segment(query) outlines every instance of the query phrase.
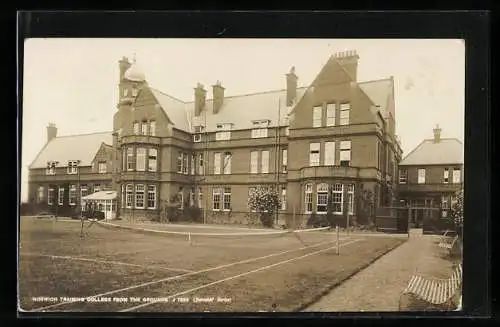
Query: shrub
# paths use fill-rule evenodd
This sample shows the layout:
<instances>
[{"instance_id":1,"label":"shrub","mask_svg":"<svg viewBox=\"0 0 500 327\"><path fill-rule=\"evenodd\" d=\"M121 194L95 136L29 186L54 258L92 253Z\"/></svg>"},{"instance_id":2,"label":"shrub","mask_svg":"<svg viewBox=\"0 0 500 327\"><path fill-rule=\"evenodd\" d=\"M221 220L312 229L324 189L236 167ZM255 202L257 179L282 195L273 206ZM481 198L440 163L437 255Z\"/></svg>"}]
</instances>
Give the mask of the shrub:
<instances>
[{"instance_id":1,"label":"shrub","mask_svg":"<svg viewBox=\"0 0 500 327\"><path fill-rule=\"evenodd\" d=\"M248 204L251 210L253 210L259 213L261 222L265 227L273 227L274 218L274 214L281 204L280 197L278 193L274 190L269 188L258 188L253 192L251 193L248 200Z\"/></svg>"},{"instance_id":2,"label":"shrub","mask_svg":"<svg viewBox=\"0 0 500 327\"><path fill-rule=\"evenodd\" d=\"M463 189L461 189L455 193L455 200L452 205L451 210L451 217L453 221L456 231L459 235L462 235L463 221L464 221L463 210L464 201L463 194Z\"/></svg>"},{"instance_id":3,"label":"shrub","mask_svg":"<svg viewBox=\"0 0 500 327\"><path fill-rule=\"evenodd\" d=\"M325 227L332 226L330 222L328 220L326 216L327 215L319 215L314 212L312 212L307 222L307 226L310 227L316 228L321 227Z\"/></svg>"}]
</instances>

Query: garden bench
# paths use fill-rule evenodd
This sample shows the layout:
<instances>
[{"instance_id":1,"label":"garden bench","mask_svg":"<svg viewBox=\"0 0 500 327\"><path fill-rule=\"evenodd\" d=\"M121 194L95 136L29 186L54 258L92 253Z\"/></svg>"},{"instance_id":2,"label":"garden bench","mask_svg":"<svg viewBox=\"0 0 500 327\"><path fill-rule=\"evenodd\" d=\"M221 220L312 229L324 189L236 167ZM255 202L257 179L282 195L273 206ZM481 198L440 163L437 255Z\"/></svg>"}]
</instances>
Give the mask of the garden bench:
<instances>
[{"instance_id":1,"label":"garden bench","mask_svg":"<svg viewBox=\"0 0 500 327\"><path fill-rule=\"evenodd\" d=\"M458 235L456 235L451 241L451 242L448 240L443 240L440 242L439 242L438 246L441 248L447 249L451 255L451 253L454 247L458 240Z\"/></svg>"},{"instance_id":2,"label":"garden bench","mask_svg":"<svg viewBox=\"0 0 500 327\"><path fill-rule=\"evenodd\" d=\"M400 312L403 306L402 301L404 295L411 295L428 304L435 306L451 308L455 308L455 310L461 310L462 304L461 288L462 282L462 264L458 264L454 269L450 278L446 279L433 279L417 275L412 276L407 286L400 296L399 305Z\"/></svg>"}]
</instances>

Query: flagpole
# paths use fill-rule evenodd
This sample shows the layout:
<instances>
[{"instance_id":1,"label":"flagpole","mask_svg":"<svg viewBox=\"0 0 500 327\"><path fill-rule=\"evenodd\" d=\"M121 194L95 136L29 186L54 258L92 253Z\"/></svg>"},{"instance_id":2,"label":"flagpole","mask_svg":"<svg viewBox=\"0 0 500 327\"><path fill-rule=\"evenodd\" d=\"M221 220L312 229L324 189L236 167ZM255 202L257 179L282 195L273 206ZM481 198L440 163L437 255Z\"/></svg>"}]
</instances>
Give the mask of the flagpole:
<instances>
[{"instance_id":1,"label":"flagpole","mask_svg":"<svg viewBox=\"0 0 500 327\"><path fill-rule=\"evenodd\" d=\"M281 108L281 99L279 96L278 101L278 118L277 122L276 139L276 192L279 198L281 196L279 184L280 166L280 120L281 112L280 114ZM276 223L278 223L279 217L279 212L280 208L278 205L276 212Z\"/></svg>"}]
</instances>

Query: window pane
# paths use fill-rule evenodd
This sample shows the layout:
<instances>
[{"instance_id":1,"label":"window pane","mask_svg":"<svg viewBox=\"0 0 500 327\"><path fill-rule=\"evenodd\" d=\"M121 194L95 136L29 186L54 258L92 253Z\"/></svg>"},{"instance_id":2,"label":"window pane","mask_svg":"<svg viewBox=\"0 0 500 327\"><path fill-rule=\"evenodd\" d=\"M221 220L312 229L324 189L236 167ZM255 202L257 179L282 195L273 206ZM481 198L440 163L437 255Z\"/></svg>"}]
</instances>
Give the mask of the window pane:
<instances>
[{"instance_id":1,"label":"window pane","mask_svg":"<svg viewBox=\"0 0 500 327\"><path fill-rule=\"evenodd\" d=\"M224 155L224 170L223 168L224 174L231 174L231 153L227 152Z\"/></svg>"},{"instance_id":2,"label":"window pane","mask_svg":"<svg viewBox=\"0 0 500 327\"><path fill-rule=\"evenodd\" d=\"M146 162L146 148L137 148L137 170L139 171L143 171L145 170Z\"/></svg>"},{"instance_id":3,"label":"window pane","mask_svg":"<svg viewBox=\"0 0 500 327\"><path fill-rule=\"evenodd\" d=\"M151 148L150 150L149 148L148 169L150 171L156 171L157 169L157 149Z\"/></svg>"},{"instance_id":4,"label":"window pane","mask_svg":"<svg viewBox=\"0 0 500 327\"><path fill-rule=\"evenodd\" d=\"M142 122L141 127L141 134L143 135L147 135L147 129L148 125L147 122Z\"/></svg>"},{"instance_id":5,"label":"window pane","mask_svg":"<svg viewBox=\"0 0 500 327\"><path fill-rule=\"evenodd\" d=\"M149 133L151 136L155 136L156 134L156 123L155 121L151 121L150 124L150 128Z\"/></svg>"},{"instance_id":6,"label":"window pane","mask_svg":"<svg viewBox=\"0 0 500 327\"><path fill-rule=\"evenodd\" d=\"M458 169L454 169L453 172L453 183L461 183L461 171Z\"/></svg>"},{"instance_id":7,"label":"window pane","mask_svg":"<svg viewBox=\"0 0 500 327\"><path fill-rule=\"evenodd\" d=\"M418 183L425 183L425 169L418 169Z\"/></svg>"}]
</instances>

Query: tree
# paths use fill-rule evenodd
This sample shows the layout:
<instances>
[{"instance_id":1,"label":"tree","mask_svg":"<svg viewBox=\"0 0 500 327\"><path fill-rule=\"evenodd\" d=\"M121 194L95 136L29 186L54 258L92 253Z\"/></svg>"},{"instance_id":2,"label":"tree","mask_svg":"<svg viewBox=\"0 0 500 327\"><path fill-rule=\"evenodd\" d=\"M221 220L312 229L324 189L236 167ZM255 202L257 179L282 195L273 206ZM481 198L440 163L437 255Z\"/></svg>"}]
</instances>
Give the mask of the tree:
<instances>
[{"instance_id":1,"label":"tree","mask_svg":"<svg viewBox=\"0 0 500 327\"><path fill-rule=\"evenodd\" d=\"M452 205L450 212L456 229L457 234L462 235L463 221L463 200L464 202L463 195L463 189L459 189L455 194L455 200Z\"/></svg>"},{"instance_id":2,"label":"tree","mask_svg":"<svg viewBox=\"0 0 500 327\"><path fill-rule=\"evenodd\" d=\"M258 188L253 192L251 193L248 200L248 204L251 210L255 211L260 215L260 219L263 225L267 227L272 227L274 214L281 205L280 197L278 193L274 190L266 188Z\"/></svg>"}]
</instances>

